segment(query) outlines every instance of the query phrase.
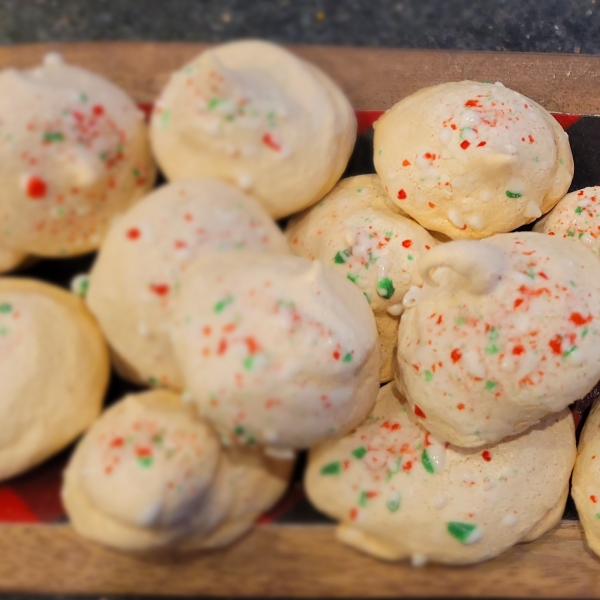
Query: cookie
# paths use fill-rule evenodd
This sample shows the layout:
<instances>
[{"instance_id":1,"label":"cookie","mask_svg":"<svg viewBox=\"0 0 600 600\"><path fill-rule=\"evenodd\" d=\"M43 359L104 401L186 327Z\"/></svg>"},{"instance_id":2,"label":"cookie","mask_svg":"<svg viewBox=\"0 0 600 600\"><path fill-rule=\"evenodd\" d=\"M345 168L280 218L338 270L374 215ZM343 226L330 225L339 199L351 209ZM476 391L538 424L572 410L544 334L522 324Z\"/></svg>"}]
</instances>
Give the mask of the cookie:
<instances>
[{"instance_id":1,"label":"cookie","mask_svg":"<svg viewBox=\"0 0 600 600\"><path fill-rule=\"evenodd\" d=\"M155 169L143 116L131 98L109 81L84 69L66 64L58 55L49 54L41 66L29 71L6 69L0 73L0 176L2 183L0 202L3 223L1 243L9 249L44 256L70 256L84 253L98 248L111 219L141 197L154 185Z\"/></svg>"},{"instance_id":2,"label":"cookie","mask_svg":"<svg viewBox=\"0 0 600 600\"><path fill-rule=\"evenodd\" d=\"M593 186L585 188L568 194L561 199L551 212L535 224L534 231L550 235L577 240L590 249L596 256L600 256L600 211L598 207L598 201L600 197L600 187Z\"/></svg>"},{"instance_id":3,"label":"cookie","mask_svg":"<svg viewBox=\"0 0 600 600\"><path fill-rule=\"evenodd\" d=\"M28 256L26 253L0 246L0 273L6 273L14 270L23 264L27 260Z\"/></svg>"},{"instance_id":4,"label":"cookie","mask_svg":"<svg viewBox=\"0 0 600 600\"><path fill-rule=\"evenodd\" d=\"M29 279L0 278L0 379L4 382L0 404L0 481L19 474L40 463L65 447L90 426L100 412L109 378L108 352L100 330L80 299L57 287Z\"/></svg>"},{"instance_id":5,"label":"cookie","mask_svg":"<svg viewBox=\"0 0 600 600\"><path fill-rule=\"evenodd\" d=\"M403 308L402 299L411 286L422 284L415 265L419 257L438 243L429 233L413 220L404 216L388 199L377 175L362 175L341 180L321 202L291 219L286 229L286 235L293 254L314 260L320 260L326 265L337 270L358 286L367 299L375 315L382 352L381 382L393 380L398 325Z\"/></svg>"},{"instance_id":6,"label":"cookie","mask_svg":"<svg viewBox=\"0 0 600 600\"><path fill-rule=\"evenodd\" d=\"M374 166L392 200L428 230L438 231L454 239L487 237L496 233L508 232L534 220L550 210L566 193L573 177L573 160L567 135L550 113L533 101L499 83L492 84L463 81L442 84L424 89L402 100L384 114L375 124L374 145Z\"/></svg>"},{"instance_id":7,"label":"cookie","mask_svg":"<svg viewBox=\"0 0 600 600\"><path fill-rule=\"evenodd\" d=\"M562 515L568 494L569 479L575 458L575 433L573 417L567 409L546 418L522 435L509 438L498 444L475 450L460 448L438 441L421 426L402 397L389 384L381 389L375 407L365 422L347 436L323 444L311 450L305 478L305 488L310 501L315 507L340 523L336 532L339 540L357 549L385 560L411 559L417 567L429 561L457 565L472 564L495 557L517 543L535 539L557 524Z\"/></svg>"},{"instance_id":8,"label":"cookie","mask_svg":"<svg viewBox=\"0 0 600 600\"><path fill-rule=\"evenodd\" d=\"M154 191L113 223L91 272L87 301L90 308L98 320L111 346L116 367L124 377L137 383L182 388L181 376L169 339L167 318L172 302L173 292L191 261L198 255L216 254L226 251L289 252L284 236L274 222L254 200L233 187L214 179L198 179L168 184Z\"/></svg>"},{"instance_id":9,"label":"cookie","mask_svg":"<svg viewBox=\"0 0 600 600\"><path fill-rule=\"evenodd\" d=\"M127 396L104 413L79 444L66 470L62 495L65 507L75 530L88 539L124 551L149 551L167 547L194 549L218 547L229 543L250 529L258 516L272 506L287 488L294 461L278 461L265 457L259 450L250 450L242 456L221 448L211 428L184 406L179 395L167 390L153 390Z\"/></svg>"},{"instance_id":10,"label":"cookie","mask_svg":"<svg viewBox=\"0 0 600 600\"><path fill-rule=\"evenodd\" d=\"M247 40L218 45L204 52L173 74L156 103L151 122L152 148L159 164L169 181L207 176L225 180L252 194L274 218L284 217L310 206L324 196L336 183L345 169L356 139L356 117L345 95L324 73L277 45L265 41Z\"/></svg>"},{"instance_id":11,"label":"cookie","mask_svg":"<svg viewBox=\"0 0 600 600\"><path fill-rule=\"evenodd\" d=\"M303 258L287 255L240 253L196 261L185 273L172 310L172 341L190 399L198 408L202 417L212 423L227 445L266 445L271 453L285 455L294 449L306 448L324 439L346 433L362 421L372 406L379 387L380 353L374 316L360 290L343 275Z\"/></svg>"},{"instance_id":12,"label":"cookie","mask_svg":"<svg viewBox=\"0 0 600 600\"><path fill-rule=\"evenodd\" d=\"M422 258L418 266L425 285L413 295L414 306L405 310L399 326L398 355L399 366L398 385L423 425L440 439L460 446L471 447L498 442L505 437L522 432L546 416L561 410L574 401L585 396L600 378L600 265L596 257L584 247L571 241L532 232L495 235L487 240L450 242L435 248Z\"/></svg>"}]
</instances>

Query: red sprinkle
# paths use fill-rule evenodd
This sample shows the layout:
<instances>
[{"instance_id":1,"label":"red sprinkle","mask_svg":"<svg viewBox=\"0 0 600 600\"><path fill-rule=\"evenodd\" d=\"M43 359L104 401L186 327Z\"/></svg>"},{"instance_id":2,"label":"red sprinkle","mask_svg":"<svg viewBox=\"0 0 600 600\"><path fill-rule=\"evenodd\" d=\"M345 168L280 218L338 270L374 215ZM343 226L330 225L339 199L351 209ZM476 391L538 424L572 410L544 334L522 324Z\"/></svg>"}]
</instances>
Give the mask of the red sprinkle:
<instances>
[{"instance_id":1,"label":"red sprinkle","mask_svg":"<svg viewBox=\"0 0 600 600\"><path fill-rule=\"evenodd\" d=\"M340 352L336 350L336 351L333 352L333 357L335 360L339 360L340 358Z\"/></svg>"},{"instance_id":2,"label":"red sprinkle","mask_svg":"<svg viewBox=\"0 0 600 600\"><path fill-rule=\"evenodd\" d=\"M94 105L92 111L93 109L93 114L96 116L100 116L104 115L104 107L100 105Z\"/></svg>"},{"instance_id":3,"label":"red sprinkle","mask_svg":"<svg viewBox=\"0 0 600 600\"><path fill-rule=\"evenodd\" d=\"M123 446L124 444L125 443L123 438L121 437L116 437L118 438L114 438L110 444L110 447L114 448L118 448Z\"/></svg>"},{"instance_id":4,"label":"red sprinkle","mask_svg":"<svg viewBox=\"0 0 600 600\"><path fill-rule=\"evenodd\" d=\"M406 159L402 162L402 166L406 167L411 165L411 163Z\"/></svg>"},{"instance_id":5,"label":"red sprinkle","mask_svg":"<svg viewBox=\"0 0 600 600\"><path fill-rule=\"evenodd\" d=\"M405 248L410 248L412 245L413 241L409 239L402 241L402 246Z\"/></svg>"},{"instance_id":6,"label":"red sprinkle","mask_svg":"<svg viewBox=\"0 0 600 600\"><path fill-rule=\"evenodd\" d=\"M457 403L457 409L460 410L464 410L465 406L463 403L459 403L458 405Z\"/></svg>"},{"instance_id":7,"label":"red sprinkle","mask_svg":"<svg viewBox=\"0 0 600 600\"><path fill-rule=\"evenodd\" d=\"M398 192L397 196L399 200L403 200L406 199L407 195L403 188L398 191Z\"/></svg>"},{"instance_id":8,"label":"red sprinkle","mask_svg":"<svg viewBox=\"0 0 600 600\"><path fill-rule=\"evenodd\" d=\"M522 345L518 344L520 345L515 345L512 350L512 354L515 355L519 356L523 354L525 352L525 348Z\"/></svg>"},{"instance_id":9,"label":"red sprinkle","mask_svg":"<svg viewBox=\"0 0 600 600\"><path fill-rule=\"evenodd\" d=\"M140 238L141 234L140 230L136 228L132 228L127 231L127 237L131 240L136 240Z\"/></svg>"},{"instance_id":10,"label":"red sprinkle","mask_svg":"<svg viewBox=\"0 0 600 600\"><path fill-rule=\"evenodd\" d=\"M459 361L462 357L462 355L461 351L457 348L456 348L452 350L451 355L450 354L453 363L455 363Z\"/></svg>"},{"instance_id":11,"label":"red sprinkle","mask_svg":"<svg viewBox=\"0 0 600 600\"><path fill-rule=\"evenodd\" d=\"M251 355L255 354L260 350L260 346L259 345L253 337L249 337L245 339L246 346L247 344L248 351Z\"/></svg>"},{"instance_id":12,"label":"red sprinkle","mask_svg":"<svg viewBox=\"0 0 600 600\"><path fill-rule=\"evenodd\" d=\"M594 495L590 495L590 500L594 503L598 502L597 501L597 497Z\"/></svg>"},{"instance_id":13,"label":"red sprinkle","mask_svg":"<svg viewBox=\"0 0 600 600\"><path fill-rule=\"evenodd\" d=\"M479 147L484 147L486 145L486 141L482 141L476 146Z\"/></svg>"},{"instance_id":14,"label":"red sprinkle","mask_svg":"<svg viewBox=\"0 0 600 600\"><path fill-rule=\"evenodd\" d=\"M170 289L168 285L164 284L151 284L150 287L151 291L157 295L162 297L169 293L169 289Z\"/></svg>"},{"instance_id":15,"label":"red sprinkle","mask_svg":"<svg viewBox=\"0 0 600 600\"><path fill-rule=\"evenodd\" d=\"M352 508L350 511L350 519L355 521L358 515L358 511L356 508Z\"/></svg>"},{"instance_id":16,"label":"red sprinkle","mask_svg":"<svg viewBox=\"0 0 600 600\"><path fill-rule=\"evenodd\" d=\"M415 405L414 410L415 415L421 418L426 419L426 415L418 405Z\"/></svg>"},{"instance_id":17,"label":"red sprinkle","mask_svg":"<svg viewBox=\"0 0 600 600\"><path fill-rule=\"evenodd\" d=\"M47 192L47 183L43 179L36 177L30 177L27 182L26 192L29 197L33 199L40 199L45 197Z\"/></svg>"},{"instance_id":18,"label":"red sprinkle","mask_svg":"<svg viewBox=\"0 0 600 600\"><path fill-rule=\"evenodd\" d=\"M428 202L428 206L431 208L435 208L437 206L434 203L430 202Z\"/></svg>"},{"instance_id":19,"label":"red sprinkle","mask_svg":"<svg viewBox=\"0 0 600 600\"><path fill-rule=\"evenodd\" d=\"M482 456L483 458L486 462L490 462L492 458L490 452L487 450L486 450L482 452Z\"/></svg>"},{"instance_id":20,"label":"red sprinkle","mask_svg":"<svg viewBox=\"0 0 600 600\"><path fill-rule=\"evenodd\" d=\"M218 347L217 352L218 355L222 355L226 352L227 348L227 342L225 339L221 339L221 340Z\"/></svg>"},{"instance_id":21,"label":"red sprinkle","mask_svg":"<svg viewBox=\"0 0 600 600\"><path fill-rule=\"evenodd\" d=\"M467 140L463 140L463 142L461 142L460 147L464 150L465 150L470 146L470 142Z\"/></svg>"},{"instance_id":22,"label":"red sprinkle","mask_svg":"<svg viewBox=\"0 0 600 600\"><path fill-rule=\"evenodd\" d=\"M514 307L515 309L519 307L523 302L524 300L521 298L517 298L514 302Z\"/></svg>"},{"instance_id":23,"label":"red sprinkle","mask_svg":"<svg viewBox=\"0 0 600 600\"><path fill-rule=\"evenodd\" d=\"M281 152L281 145L272 137L270 133L267 133L263 135L262 139L263 143L272 149L277 152Z\"/></svg>"},{"instance_id":24,"label":"red sprinkle","mask_svg":"<svg viewBox=\"0 0 600 600\"><path fill-rule=\"evenodd\" d=\"M581 326L593 320L591 315L586 318L585 318L578 312L572 312L569 318L571 322L578 326Z\"/></svg>"},{"instance_id":25,"label":"red sprinkle","mask_svg":"<svg viewBox=\"0 0 600 600\"><path fill-rule=\"evenodd\" d=\"M550 339L549 345L552 350L553 353L559 355L562 353L562 340L561 336L557 335L556 337L551 340Z\"/></svg>"}]
</instances>

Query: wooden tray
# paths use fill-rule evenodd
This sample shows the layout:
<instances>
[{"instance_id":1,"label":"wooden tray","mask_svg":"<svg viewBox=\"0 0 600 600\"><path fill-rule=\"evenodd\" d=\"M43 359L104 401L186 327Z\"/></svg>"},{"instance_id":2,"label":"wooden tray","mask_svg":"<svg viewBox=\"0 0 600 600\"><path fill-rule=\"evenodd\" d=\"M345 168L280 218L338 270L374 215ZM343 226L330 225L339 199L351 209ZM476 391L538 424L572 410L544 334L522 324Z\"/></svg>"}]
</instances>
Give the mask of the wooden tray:
<instances>
[{"instance_id":1,"label":"wooden tray","mask_svg":"<svg viewBox=\"0 0 600 600\"><path fill-rule=\"evenodd\" d=\"M474 567L449 568L434 565L415 570L404 563L387 564L355 552L335 541L331 525L271 525L260 527L227 550L151 559L131 557L110 551L80 539L68 525L0 525L0 590L18 592L51 592L63 594L129 594L217 596L360 597L484 596L505 597L600 597L600 560L587 549L579 522L563 521L556 529L534 542L517 546L496 559ZM475 53L335 47L299 46L290 49L324 69L340 84L357 110L384 110L405 96L425 86L446 81L465 79L499 81L535 99L551 111L585 115L600 113L600 57L544 54ZM183 43L86 43L0 47L0 68L34 66L48 50L60 51L69 61L91 69L115 81L140 102L152 102L170 73L202 50L207 45Z\"/></svg>"}]
</instances>

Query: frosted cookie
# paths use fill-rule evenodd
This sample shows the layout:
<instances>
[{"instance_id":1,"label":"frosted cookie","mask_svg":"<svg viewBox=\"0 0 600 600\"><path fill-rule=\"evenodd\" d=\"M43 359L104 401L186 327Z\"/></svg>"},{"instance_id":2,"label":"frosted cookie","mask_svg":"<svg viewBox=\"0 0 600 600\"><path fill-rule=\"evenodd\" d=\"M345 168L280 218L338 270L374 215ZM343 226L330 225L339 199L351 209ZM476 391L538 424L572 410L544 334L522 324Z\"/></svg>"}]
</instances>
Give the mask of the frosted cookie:
<instances>
[{"instance_id":1,"label":"frosted cookie","mask_svg":"<svg viewBox=\"0 0 600 600\"><path fill-rule=\"evenodd\" d=\"M534 225L534 231L560 237L578 240L600 257L600 211L598 204L600 197L600 187L588 187L568 194L561 199L551 212Z\"/></svg>"},{"instance_id":2,"label":"frosted cookie","mask_svg":"<svg viewBox=\"0 0 600 600\"><path fill-rule=\"evenodd\" d=\"M0 273L6 273L14 270L21 265L27 260L28 256L27 254L17 250L15 250L0 246Z\"/></svg>"},{"instance_id":3,"label":"frosted cookie","mask_svg":"<svg viewBox=\"0 0 600 600\"><path fill-rule=\"evenodd\" d=\"M0 401L0 481L19 474L45 460L66 446L91 425L100 412L109 376L108 354L100 330L80 299L62 289L30 279L0 278L0 380L3 386Z\"/></svg>"},{"instance_id":4,"label":"frosted cookie","mask_svg":"<svg viewBox=\"0 0 600 600\"><path fill-rule=\"evenodd\" d=\"M450 564L472 564L495 557L517 543L535 539L556 525L562 516L568 495L569 479L575 458L575 430L572 416L567 409L546 418L527 432L484 449L468 450L439 442L416 422L404 400L393 392L393 383L382 388L373 411L357 429L343 438L322 444L311 450L305 478L305 488L310 501L315 507L340 523L336 532L340 541L384 560L410 559L416 567L429 561Z\"/></svg>"},{"instance_id":5,"label":"frosted cookie","mask_svg":"<svg viewBox=\"0 0 600 600\"><path fill-rule=\"evenodd\" d=\"M235 188L215 179L200 179L169 184L153 192L113 223L91 272L87 302L100 324L112 348L117 368L128 380L153 385L164 385L178 389L182 387L181 376L173 354L168 333L167 315L172 303L173 292L192 259L197 256L228 251L289 252L285 238L275 223L255 201Z\"/></svg>"},{"instance_id":6,"label":"frosted cookie","mask_svg":"<svg viewBox=\"0 0 600 600\"><path fill-rule=\"evenodd\" d=\"M572 495L576 505L578 514L583 527L588 545L596 554L600 555L600 466L600 438L598 434L600 427L600 403L596 402L588 415L580 437L577 452L577 457L573 474L572 487Z\"/></svg>"},{"instance_id":7,"label":"frosted cookie","mask_svg":"<svg viewBox=\"0 0 600 600\"><path fill-rule=\"evenodd\" d=\"M0 72L0 213L2 221L1 245L16 250L44 256L63 256L81 254L97 248L113 216L140 198L154 184L155 170L143 116L131 98L110 82L86 70L65 64L58 55L51 54L46 57L42 66L30 71L6 70Z\"/></svg>"},{"instance_id":8,"label":"frosted cookie","mask_svg":"<svg viewBox=\"0 0 600 600\"><path fill-rule=\"evenodd\" d=\"M400 207L427 229L440 232L452 238L483 238L499 232L508 232L534 220L550 210L565 195L573 176L573 160L567 135L553 117L535 102L499 83L492 84L463 81L442 84L422 90L402 100L384 114L375 124L374 145L375 168L390 196Z\"/></svg>"},{"instance_id":9,"label":"frosted cookie","mask_svg":"<svg viewBox=\"0 0 600 600\"><path fill-rule=\"evenodd\" d=\"M392 380L399 319L403 310L402 299L411 286L421 284L415 265L420 256L438 243L430 234L414 221L402 215L389 200L376 175L362 175L342 180L320 203L291 219L285 231L293 253L314 260L318 259L326 265L338 270L359 287L367 299L375 315L382 352L381 382Z\"/></svg>"},{"instance_id":10,"label":"frosted cookie","mask_svg":"<svg viewBox=\"0 0 600 600\"><path fill-rule=\"evenodd\" d=\"M249 450L243 456L220 448L217 438L206 423L194 417L175 393L164 390L154 390L140 394L129 395L105 412L89 431L78 446L66 470L62 497L73 527L86 538L123 551L152 550L167 546L191 549L220 546L229 543L250 529L257 517L272 506L286 490L294 461L278 461L265 457L258 451Z\"/></svg>"},{"instance_id":11,"label":"frosted cookie","mask_svg":"<svg viewBox=\"0 0 600 600\"><path fill-rule=\"evenodd\" d=\"M525 430L547 415L559 411L588 392L600 378L600 265L595 256L579 244L533 232L523 232L493 236L487 240L451 242L433 249L417 265L425 282L420 294L413 294L414 305L404 312L399 329L398 351L399 371L397 381L416 415L427 429L440 439L461 446L472 447L492 443Z\"/></svg>"},{"instance_id":12,"label":"frosted cookie","mask_svg":"<svg viewBox=\"0 0 600 600\"><path fill-rule=\"evenodd\" d=\"M285 255L240 253L196 261L185 274L173 309L172 340L190 399L198 407L201 416L213 424L225 443L235 445L265 445L274 453L287 454L292 449L306 448L329 437L346 433L362 421L372 406L379 387L380 353L374 317L362 293L341 274L300 257Z\"/></svg>"},{"instance_id":13,"label":"frosted cookie","mask_svg":"<svg viewBox=\"0 0 600 600\"><path fill-rule=\"evenodd\" d=\"M333 187L345 169L356 139L356 118L352 108L342 92L324 73L275 44L253 39L220 45L202 53L172 76L156 103L151 122L152 146L159 165L169 180L211 176L228 181L251 193L275 219L287 216L315 203Z\"/></svg>"}]
</instances>

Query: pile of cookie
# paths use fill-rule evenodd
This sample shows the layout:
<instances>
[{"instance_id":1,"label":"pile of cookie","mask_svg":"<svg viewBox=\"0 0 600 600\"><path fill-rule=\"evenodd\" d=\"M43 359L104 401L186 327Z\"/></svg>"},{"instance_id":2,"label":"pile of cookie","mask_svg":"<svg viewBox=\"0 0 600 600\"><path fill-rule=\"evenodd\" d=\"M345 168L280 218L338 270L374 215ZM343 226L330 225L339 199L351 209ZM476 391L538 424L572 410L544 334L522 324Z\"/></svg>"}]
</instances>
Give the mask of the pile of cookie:
<instances>
[{"instance_id":1,"label":"pile of cookie","mask_svg":"<svg viewBox=\"0 0 600 600\"><path fill-rule=\"evenodd\" d=\"M174 73L154 105L149 130L131 97L106 80L49 54L37 70L0 72L0 203L2 272L45 257L70 257L98 249L91 273L74 281L74 294L21 276L0 278L0 369L7 387L0 405L0 479L5 479L38 464L86 432L73 453L64 478L63 501L75 530L89 539L125 551L214 548L238 540L286 491L298 451L310 449L304 484L311 503L338 522L339 540L381 558L465 564L488 559L555 526L563 513L576 454L574 422L568 407L600 381L600 228L595 187L567 194L574 171L567 135L543 107L498 83L453 82L425 89L399 102L376 122L374 141L375 174L341 179L356 141L357 120L345 95L325 73L274 44L248 40L213 47ZM600 497L600 471L595 472L595 431L600 412L595 409L585 427L573 491L591 545L600 541L600 515L592 507ZM129 394L101 414L111 365L124 378L150 390ZM169 182L154 189L157 165ZM530 232L515 230L545 215ZM274 221L290 216L283 233Z\"/></svg>"}]
</instances>

